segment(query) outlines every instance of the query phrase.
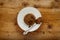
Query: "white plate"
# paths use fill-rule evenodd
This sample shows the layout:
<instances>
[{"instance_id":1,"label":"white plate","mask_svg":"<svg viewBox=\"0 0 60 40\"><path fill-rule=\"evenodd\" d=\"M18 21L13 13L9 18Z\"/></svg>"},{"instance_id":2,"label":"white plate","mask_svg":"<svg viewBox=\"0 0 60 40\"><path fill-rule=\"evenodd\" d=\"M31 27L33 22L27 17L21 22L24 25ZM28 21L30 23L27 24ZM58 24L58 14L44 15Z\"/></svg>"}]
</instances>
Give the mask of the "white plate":
<instances>
[{"instance_id":1,"label":"white plate","mask_svg":"<svg viewBox=\"0 0 60 40\"><path fill-rule=\"evenodd\" d=\"M25 24L25 22L24 22L24 17L25 17L25 15L29 14L29 13L32 13L36 17L36 20L38 18L41 17L41 14L40 11L37 10L36 8L33 7L25 7L25 8L23 8L22 10L20 10L17 17L17 22L19 26L21 29L25 31L29 30L31 32L37 30L40 27L41 23L40 24L36 24L36 25L34 24L32 28L29 28L28 25ZM35 26L34 25L35 25Z\"/></svg>"}]
</instances>

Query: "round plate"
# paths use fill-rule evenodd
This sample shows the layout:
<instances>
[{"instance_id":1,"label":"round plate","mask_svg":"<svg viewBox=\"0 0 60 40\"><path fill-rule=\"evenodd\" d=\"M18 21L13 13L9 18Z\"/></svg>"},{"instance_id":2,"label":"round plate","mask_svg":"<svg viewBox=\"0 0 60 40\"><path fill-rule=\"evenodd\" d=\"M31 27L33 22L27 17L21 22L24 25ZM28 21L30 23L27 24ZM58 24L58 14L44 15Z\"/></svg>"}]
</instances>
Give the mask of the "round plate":
<instances>
[{"instance_id":1,"label":"round plate","mask_svg":"<svg viewBox=\"0 0 60 40\"><path fill-rule=\"evenodd\" d=\"M36 8L32 7L27 7L23 8L23 9L19 11L17 18L17 22L19 26L22 30L27 31L28 29L31 33L31 31L35 31L36 30L40 27L41 23L39 24L34 24L32 28L29 28L28 25L25 24L24 19L25 15L32 13L36 18L36 19L40 17L41 17L41 15L40 10L39 12ZM35 25L35 26L34 27L34 25ZM31 30L29 30L29 29L30 29Z\"/></svg>"}]
</instances>

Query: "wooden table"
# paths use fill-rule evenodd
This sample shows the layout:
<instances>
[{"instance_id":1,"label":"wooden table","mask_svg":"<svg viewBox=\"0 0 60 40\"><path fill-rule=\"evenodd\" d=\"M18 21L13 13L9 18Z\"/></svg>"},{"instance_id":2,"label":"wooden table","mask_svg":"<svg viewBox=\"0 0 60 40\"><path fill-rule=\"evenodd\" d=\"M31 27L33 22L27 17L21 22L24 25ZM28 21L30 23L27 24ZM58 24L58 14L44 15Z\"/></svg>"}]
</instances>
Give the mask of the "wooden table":
<instances>
[{"instance_id":1,"label":"wooden table","mask_svg":"<svg viewBox=\"0 0 60 40\"><path fill-rule=\"evenodd\" d=\"M37 30L24 36L22 33L23 33L23 30L20 28L19 27L17 23L17 19L16 21L17 17L17 15L19 11L23 8L24 8L24 5L23 7L21 3L23 2L20 0L14 0L16 1L12 0L4 0L6 1L0 0L0 40L60 40L60 8L41 8L43 7L36 8L41 12L42 16L43 21L42 19L43 22L40 28Z\"/></svg>"}]
</instances>

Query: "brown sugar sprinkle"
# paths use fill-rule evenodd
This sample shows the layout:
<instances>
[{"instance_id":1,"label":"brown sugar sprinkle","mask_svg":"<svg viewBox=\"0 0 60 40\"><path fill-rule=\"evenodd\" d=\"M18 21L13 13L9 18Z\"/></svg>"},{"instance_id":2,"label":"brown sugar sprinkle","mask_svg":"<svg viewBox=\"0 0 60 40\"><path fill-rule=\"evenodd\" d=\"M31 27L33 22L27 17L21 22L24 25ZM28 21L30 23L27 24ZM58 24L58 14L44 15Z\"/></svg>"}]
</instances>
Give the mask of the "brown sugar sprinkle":
<instances>
[{"instance_id":1,"label":"brown sugar sprinkle","mask_svg":"<svg viewBox=\"0 0 60 40\"><path fill-rule=\"evenodd\" d=\"M51 29L52 27L52 25L48 24L48 28Z\"/></svg>"},{"instance_id":2,"label":"brown sugar sprinkle","mask_svg":"<svg viewBox=\"0 0 60 40\"><path fill-rule=\"evenodd\" d=\"M38 5L34 5L35 8L39 8L41 6Z\"/></svg>"},{"instance_id":3,"label":"brown sugar sprinkle","mask_svg":"<svg viewBox=\"0 0 60 40\"><path fill-rule=\"evenodd\" d=\"M32 14L27 14L24 18L24 22L28 25L30 26L34 24L35 22L35 16Z\"/></svg>"},{"instance_id":4,"label":"brown sugar sprinkle","mask_svg":"<svg viewBox=\"0 0 60 40\"><path fill-rule=\"evenodd\" d=\"M56 2L60 2L60 0L55 0Z\"/></svg>"},{"instance_id":5,"label":"brown sugar sprinkle","mask_svg":"<svg viewBox=\"0 0 60 40\"><path fill-rule=\"evenodd\" d=\"M0 5L2 6L4 3L1 2Z\"/></svg>"},{"instance_id":6,"label":"brown sugar sprinkle","mask_svg":"<svg viewBox=\"0 0 60 40\"><path fill-rule=\"evenodd\" d=\"M29 5L28 2L22 2L22 4L24 7Z\"/></svg>"}]
</instances>

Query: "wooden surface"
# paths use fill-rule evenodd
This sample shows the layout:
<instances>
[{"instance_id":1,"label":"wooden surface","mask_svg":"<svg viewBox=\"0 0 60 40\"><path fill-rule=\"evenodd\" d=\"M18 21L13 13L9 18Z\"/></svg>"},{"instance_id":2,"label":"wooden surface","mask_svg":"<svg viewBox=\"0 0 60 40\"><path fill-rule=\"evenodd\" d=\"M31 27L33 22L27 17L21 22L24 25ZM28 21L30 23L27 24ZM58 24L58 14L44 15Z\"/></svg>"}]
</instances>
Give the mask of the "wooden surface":
<instances>
[{"instance_id":1,"label":"wooden surface","mask_svg":"<svg viewBox=\"0 0 60 40\"><path fill-rule=\"evenodd\" d=\"M46 7L43 6L39 7L41 6L35 5L36 3L36 2L32 0L33 1L28 0L30 1L26 1L22 0L24 1L20 0L0 0L0 40L60 40L60 10L59 6L60 4L58 4L57 8L56 5L54 6L49 5L51 6L44 6ZM24 36L22 33L23 33L23 30L20 29L17 23L17 19L16 21L17 17L17 15L19 11L23 8L27 6L27 5L30 6L31 6L35 7L41 12L42 16L43 21L42 19L43 22L40 28L37 30ZM37 3L40 2L39 0ZM31 4L28 4L29 3ZM33 6L33 5L34 5L34 6Z\"/></svg>"}]
</instances>

